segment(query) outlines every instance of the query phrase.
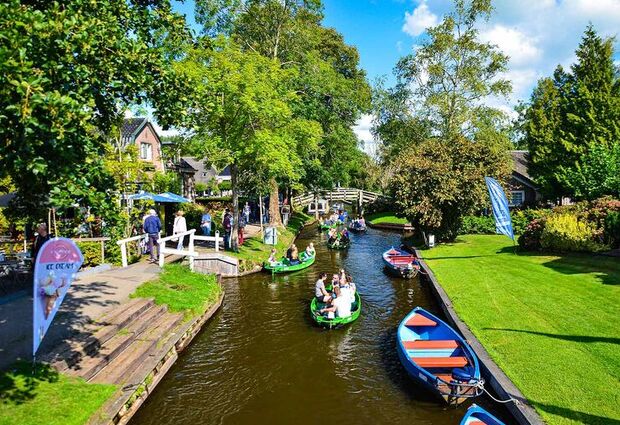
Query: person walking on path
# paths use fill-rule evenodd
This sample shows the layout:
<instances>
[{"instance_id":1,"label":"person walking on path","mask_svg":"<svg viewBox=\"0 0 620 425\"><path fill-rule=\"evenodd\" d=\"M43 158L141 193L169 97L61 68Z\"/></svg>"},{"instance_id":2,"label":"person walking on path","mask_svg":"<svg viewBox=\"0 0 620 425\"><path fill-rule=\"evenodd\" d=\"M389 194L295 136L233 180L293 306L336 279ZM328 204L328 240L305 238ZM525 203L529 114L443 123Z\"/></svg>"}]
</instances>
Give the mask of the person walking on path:
<instances>
[{"instance_id":1,"label":"person walking on path","mask_svg":"<svg viewBox=\"0 0 620 425\"><path fill-rule=\"evenodd\" d=\"M250 222L251 208L248 202L246 202L244 208L243 207L243 212L245 216L245 222L248 223Z\"/></svg>"},{"instance_id":2,"label":"person walking on path","mask_svg":"<svg viewBox=\"0 0 620 425\"><path fill-rule=\"evenodd\" d=\"M231 242L232 217L228 208L226 208L225 211L222 224L225 232L224 239L224 249L226 250L230 250Z\"/></svg>"},{"instance_id":3,"label":"person walking on path","mask_svg":"<svg viewBox=\"0 0 620 425\"><path fill-rule=\"evenodd\" d=\"M149 216L145 219L144 224L144 230L148 235L148 245L150 253L150 262L156 263L160 253L160 248L157 242L159 239L159 233L162 227L160 219L158 218L155 210L150 208L149 212ZM154 247L157 246L157 256L154 256L155 252Z\"/></svg>"},{"instance_id":4,"label":"person walking on path","mask_svg":"<svg viewBox=\"0 0 620 425\"><path fill-rule=\"evenodd\" d=\"M210 214L205 209L205 213L202 215L201 222L201 228L204 236L210 236L211 232L211 225L212 219Z\"/></svg>"},{"instance_id":5,"label":"person walking on path","mask_svg":"<svg viewBox=\"0 0 620 425\"><path fill-rule=\"evenodd\" d=\"M244 213L243 215L241 215L239 219L238 230L238 244L239 246L243 245L244 241L244 227L245 229L247 223L246 216Z\"/></svg>"},{"instance_id":6,"label":"person walking on path","mask_svg":"<svg viewBox=\"0 0 620 425\"><path fill-rule=\"evenodd\" d=\"M173 234L178 234L183 233L187 231L186 219L185 219L183 211L179 210L176 215L173 226ZM177 250L183 250L183 244L185 235L183 235L178 238Z\"/></svg>"}]
</instances>

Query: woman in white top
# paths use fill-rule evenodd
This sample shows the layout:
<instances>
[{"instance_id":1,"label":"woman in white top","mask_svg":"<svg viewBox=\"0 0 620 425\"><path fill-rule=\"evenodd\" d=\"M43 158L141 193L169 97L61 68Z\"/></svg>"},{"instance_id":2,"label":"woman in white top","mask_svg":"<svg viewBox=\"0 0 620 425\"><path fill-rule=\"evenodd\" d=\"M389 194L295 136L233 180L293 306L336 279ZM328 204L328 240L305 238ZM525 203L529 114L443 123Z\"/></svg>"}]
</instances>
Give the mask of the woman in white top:
<instances>
[{"instance_id":1,"label":"woman in white top","mask_svg":"<svg viewBox=\"0 0 620 425\"><path fill-rule=\"evenodd\" d=\"M183 233L187 231L186 219L185 219L183 211L179 210L176 215L174 222L173 229L173 234ZM184 235L179 237L177 247L178 251L183 249Z\"/></svg>"},{"instance_id":2,"label":"woman in white top","mask_svg":"<svg viewBox=\"0 0 620 425\"><path fill-rule=\"evenodd\" d=\"M315 250L313 243L311 242L307 247L305 251L307 256L311 257L315 256L316 251Z\"/></svg>"}]
</instances>

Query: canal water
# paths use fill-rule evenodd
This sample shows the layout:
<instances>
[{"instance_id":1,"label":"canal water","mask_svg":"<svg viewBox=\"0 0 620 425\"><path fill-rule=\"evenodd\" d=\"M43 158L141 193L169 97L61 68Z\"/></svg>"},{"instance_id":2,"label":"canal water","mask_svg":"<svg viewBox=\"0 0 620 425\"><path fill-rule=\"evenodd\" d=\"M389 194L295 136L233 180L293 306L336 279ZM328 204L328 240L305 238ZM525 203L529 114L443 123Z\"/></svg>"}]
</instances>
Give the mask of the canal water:
<instances>
[{"instance_id":1,"label":"canal water","mask_svg":"<svg viewBox=\"0 0 620 425\"><path fill-rule=\"evenodd\" d=\"M366 234L352 235L352 246L346 251L327 250L325 237L313 226L305 229L296 242L301 252L309 242L314 242L317 252L317 262L310 268L293 274L274 277L265 273L224 280L226 295L223 306L186 350L131 421L131 425L194 424L388 424L458 424L466 408L449 407L419 388L409 379L396 354L395 332L399 322L416 305L440 314L424 283L417 279L407 280L388 277L383 270L381 253L391 246L399 246L400 234L370 229ZM330 331L316 327L310 316L309 302L314 293L314 284L320 272L335 273L341 268L352 274L362 298L362 314L357 321L345 328ZM476 403L493 408L483 398Z\"/></svg>"}]
</instances>

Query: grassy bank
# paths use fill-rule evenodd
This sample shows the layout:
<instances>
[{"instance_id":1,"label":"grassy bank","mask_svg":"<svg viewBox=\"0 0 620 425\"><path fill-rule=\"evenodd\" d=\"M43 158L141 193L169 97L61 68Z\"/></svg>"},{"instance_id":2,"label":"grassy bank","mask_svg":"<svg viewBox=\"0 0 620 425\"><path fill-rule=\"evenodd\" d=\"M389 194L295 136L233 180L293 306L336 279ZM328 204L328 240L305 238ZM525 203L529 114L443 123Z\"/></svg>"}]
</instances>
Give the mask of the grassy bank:
<instances>
[{"instance_id":1,"label":"grassy bank","mask_svg":"<svg viewBox=\"0 0 620 425\"><path fill-rule=\"evenodd\" d=\"M239 249L239 253L227 252L226 254L240 259L248 263L245 269L251 269L252 266L261 264L269 257L272 247L274 246L263 244L261 233L255 237L251 238L245 240L243 245ZM275 247L280 255L284 255L286 251L295 238L298 233L305 224L315 219L314 218L302 212L296 213L290 218L286 229L278 229L278 242ZM301 249L306 247L299 247Z\"/></svg>"},{"instance_id":2,"label":"grassy bank","mask_svg":"<svg viewBox=\"0 0 620 425\"><path fill-rule=\"evenodd\" d=\"M483 344L492 357L530 401L547 423L554 424L578 423L603 424L620 423L619 397L620 391L620 356L617 351L620 344L620 263L618 258L588 255L548 255L521 253L514 255L511 241L502 236L468 235L449 245L444 245L422 252L435 275L450 297L457 312Z\"/></svg>"},{"instance_id":3,"label":"grassy bank","mask_svg":"<svg viewBox=\"0 0 620 425\"><path fill-rule=\"evenodd\" d=\"M365 219L372 224L407 224L409 223L407 219L403 218L396 217L395 213L391 212L382 212L366 215Z\"/></svg>"},{"instance_id":4,"label":"grassy bank","mask_svg":"<svg viewBox=\"0 0 620 425\"><path fill-rule=\"evenodd\" d=\"M154 298L156 305L166 304L170 312L183 312L190 316L200 315L211 305L215 303L221 294L221 288L215 275L207 275L191 272L188 267L178 264L167 264L156 280L145 283L138 287L131 297Z\"/></svg>"},{"instance_id":5,"label":"grassy bank","mask_svg":"<svg viewBox=\"0 0 620 425\"><path fill-rule=\"evenodd\" d=\"M0 425L83 425L88 419L114 392L116 387L112 385L93 384L87 383L83 379L72 378L59 374L48 366L39 363L34 371L31 363L19 362L9 371L0 373Z\"/></svg>"}]
</instances>

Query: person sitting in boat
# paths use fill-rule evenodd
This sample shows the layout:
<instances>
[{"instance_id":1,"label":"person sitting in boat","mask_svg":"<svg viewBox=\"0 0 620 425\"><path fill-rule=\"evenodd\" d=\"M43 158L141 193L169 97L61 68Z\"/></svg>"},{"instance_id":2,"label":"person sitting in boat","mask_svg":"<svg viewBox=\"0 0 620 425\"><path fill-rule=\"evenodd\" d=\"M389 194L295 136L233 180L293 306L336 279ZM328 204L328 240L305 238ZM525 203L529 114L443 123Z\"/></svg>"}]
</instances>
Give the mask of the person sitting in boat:
<instances>
[{"instance_id":1,"label":"person sitting in boat","mask_svg":"<svg viewBox=\"0 0 620 425\"><path fill-rule=\"evenodd\" d=\"M313 243L311 242L307 247L305 251L306 255L306 256L311 257L315 256L316 252Z\"/></svg>"},{"instance_id":2,"label":"person sitting in boat","mask_svg":"<svg viewBox=\"0 0 620 425\"><path fill-rule=\"evenodd\" d=\"M292 245L293 249L291 253L290 260L289 258L290 265L296 265L300 264L299 255L299 253L297 248L294 244L293 247Z\"/></svg>"},{"instance_id":3,"label":"person sitting in boat","mask_svg":"<svg viewBox=\"0 0 620 425\"><path fill-rule=\"evenodd\" d=\"M292 244L287 250L286 255L286 257L289 261L292 260L292 256L293 250L295 250L297 249L295 245L296 244Z\"/></svg>"},{"instance_id":4,"label":"person sitting in boat","mask_svg":"<svg viewBox=\"0 0 620 425\"><path fill-rule=\"evenodd\" d=\"M339 274L333 274L332 279L331 285L332 287L332 296L336 296L335 295L333 292L333 288L336 288L334 287L339 286L340 279L339 278Z\"/></svg>"},{"instance_id":5,"label":"person sitting in boat","mask_svg":"<svg viewBox=\"0 0 620 425\"><path fill-rule=\"evenodd\" d=\"M274 247L271 251L270 256L267 261L272 267L280 261L277 258L277 251Z\"/></svg>"},{"instance_id":6,"label":"person sitting in boat","mask_svg":"<svg viewBox=\"0 0 620 425\"><path fill-rule=\"evenodd\" d=\"M325 287L325 279L327 278L327 274L323 272L320 276L315 285L315 296L318 302L323 303L330 303L332 299L331 295L328 292Z\"/></svg>"},{"instance_id":7,"label":"person sitting in boat","mask_svg":"<svg viewBox=\"0 0 620 425\"><path fill-rule=\"evenodd\" d=\"M366 227L365 220L363 216L359 216L359 218L357 220L358 225L363 228L364 227Z\"/></svg>"},{"instance_id":8,"label":"person sitting in boat","mask_svg":"<svg viewBox=\"0 0 620 425\"><path fill-rule=\"evenodd\" d=\"M338 235L337 229L335 228L330 228L329 232L328 233L328 242L329 244L333 244L336 242Z\"/></svg>"},{"instance_id":9,"label":"person sitting in boat","mask_svg":"<svg viewBox=\"0 0 620 425\"><path fill-rule=\"evenodd\" d=\"M349 233L347 229L345 227L340 234L340 238L343 243L345 243L345 244L349 242Z\"/></svg>"},{"instance_id":10,"label":"person sitting in boat","mask_svg":"<svg viewBox=\"0 0 620 425\"><path fill-rule=\"evenodd\" d=\"M337 286L333 289L335 290L336 298L332 300L330 306L325 308L320 309L319 312L321 314L332 312L336 313L336 317L345 318L351 316L351 303L349 298L342 293L340 288Z\"/></svg>"}]
</instances>

